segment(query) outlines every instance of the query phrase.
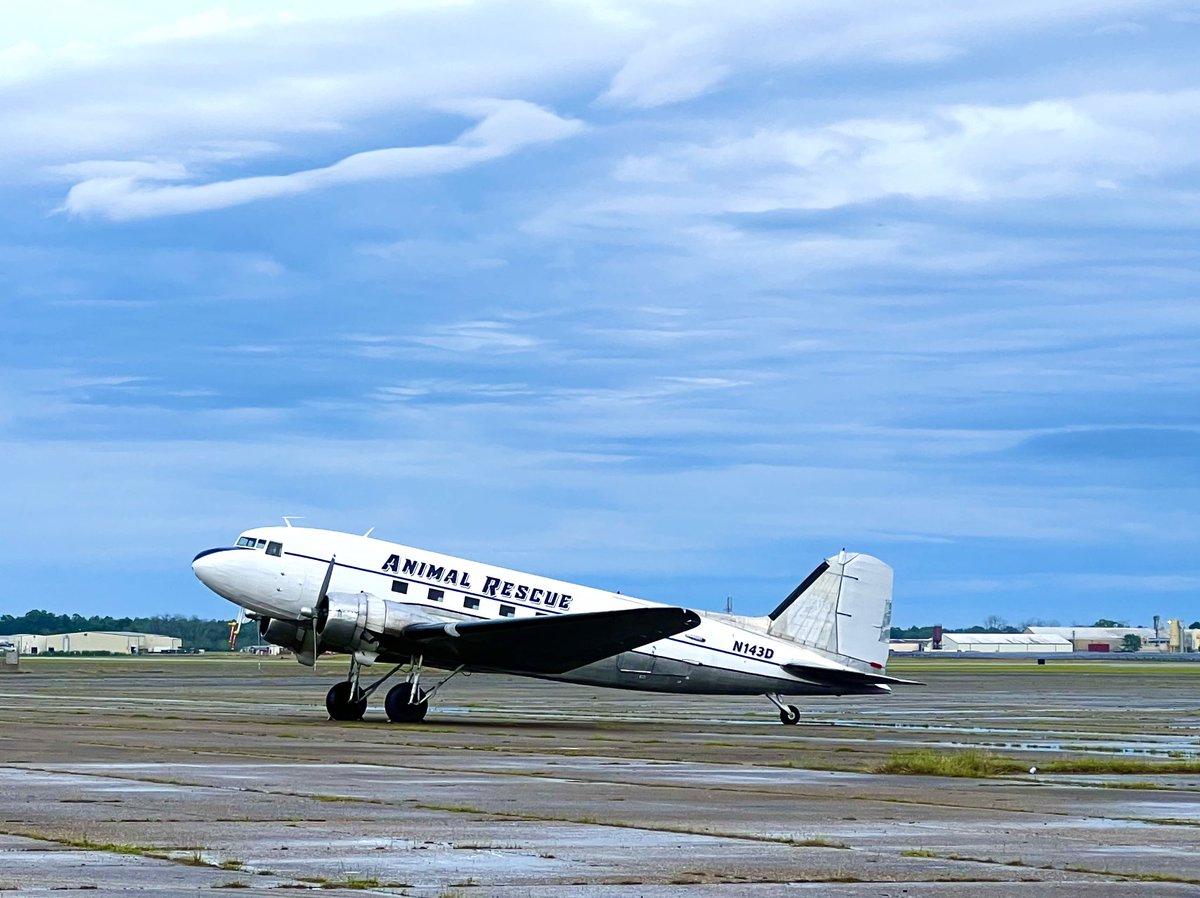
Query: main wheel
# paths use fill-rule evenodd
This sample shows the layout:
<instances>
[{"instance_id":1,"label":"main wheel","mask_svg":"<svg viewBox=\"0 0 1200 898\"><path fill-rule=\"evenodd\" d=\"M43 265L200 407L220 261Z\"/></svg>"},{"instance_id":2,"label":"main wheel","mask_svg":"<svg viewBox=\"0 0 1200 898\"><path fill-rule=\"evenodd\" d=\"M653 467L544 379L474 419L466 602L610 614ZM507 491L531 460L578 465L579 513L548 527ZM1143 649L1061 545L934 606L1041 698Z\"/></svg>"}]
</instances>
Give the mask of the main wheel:
<instances>
[{"instance_id":1,"label":"main wheel","mask_svg":"<svg viewBox=\"0 0 1200 898\"><path fill-rule=\"evenodd\" d=\"M330 719L340 721L352 721L361 720L367 707L367 701L366 697L354 698L354 684L349 681L340 681L330 688L326 697L326 706Z\"/></svg>"},{"instance_id":2,"label":"main wheel","mask_svg":"<svg viewBox=\"0 0 1200 898\"><path fill-rule=\"evenodd\" d=\"M413 686L408 683L400 683L390 689L385 698L384 707L390 721L400 723L415 723L424 719L428 710L428 702L423 693L417 690L417 701L413 702Z\"/></svg>"},{"instance_id":3,"label":"main wheel","mask_svg":"<svg viewBox=\"0 0 1200 898\"><path fill-rule=\"evenodd\" d=\"M794 725L798 724L800 717L800 713L797 707L793 705L788 705L785 710L780 710L780 718L782 723L786 725Z\"/></svg>"}]
</instances>

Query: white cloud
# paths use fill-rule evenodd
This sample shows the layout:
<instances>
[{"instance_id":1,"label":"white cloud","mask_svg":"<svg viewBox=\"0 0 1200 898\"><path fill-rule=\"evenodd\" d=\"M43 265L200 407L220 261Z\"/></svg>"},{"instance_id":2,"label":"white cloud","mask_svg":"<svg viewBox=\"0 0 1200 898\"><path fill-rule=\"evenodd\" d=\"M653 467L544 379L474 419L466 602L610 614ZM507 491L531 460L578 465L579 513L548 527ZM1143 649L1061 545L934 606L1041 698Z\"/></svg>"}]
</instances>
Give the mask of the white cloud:
<instances>
[{"instance_id":1,"label":"white cloud","mask_svg":"<svg viewBox=\"0 0 1200 898\"><path fill-rule=\"evenodd\" d=\"M419 379L400 385L389 385L377 387L370 398L383 403L404 402L435 397L439 400L459 405L471 405L481 401L490 401L532 396L539 392L522 383L476 383L454 380Z\"/></svg>"},{"instance_id":2,"label":"white cloud","mask_svg":"<svg viewBox=\"0 0 1200 898\"><path fill-rule=\"evenodd\" d=\"M1110 34L1133 35L1142 33L1146 30L1145 26L1139 23L1130 21L1122 21L1105 25L1096 29L1096 34Z\"/></svg>"},{"instance_id":3,"label":"white cloud","mask_svg":"<svg viewBox=\"0 0 1200 898\"><path fill-rule=\"evenodd\" d=\"M970 46L982 44L1028 28L1107 18L1125 11L1151 10L1173 4L1151 0L1069 0L1048 5L1034 0L1011 0L999 4L961 3L954 0L924 0L920 2L856 4L833 0L811 0L802 4L784 0L743 4L715 1L709 3L659 6L650 22L644 23L645 43L617 71L604 98L610 102L644 109L692 99L712 90L734 74L773 73L784 67L838 65L855 62L871 64L928 65L963 55Z\"/></svg>"},{"instance_id":4,"label":"white cloud","mask_svg":"<svg viewBox=\"0 0 1200 898\"><path fill-rule=\"evenodd\" d=\"M314 138L385 124L390 132L427 117L429 110L465 98L487 96L519 98L545 104L559 101L563 84L595 82L597 87L632 48L636 33L628 23L581 5L544 0L540 2L430 3L376 3L343 8L314 3L287 3L282 10L250 16L231 16L199 6L185 12L147 13L50 9L43 18L31 7L25 31L40 38L0 50L0 178L25 180L30 169L87 159L152 158L187 162L198 146L276 143L295 156L311 151Z\"/></svg>"},{"instance_id":5,"label":"white cloud","mask_svg":"<svg viewBox=\"0 0 1200 898\"><path fill-rule=\"evenodd\" d=\"M187 41L242 29L251 29L266 23L282 25L294 20L295 16L230 16L224 9L209 9L165 24L152 26L129 36L128 41L132 44L150 44L175 41Z\"/></svg>"},{"instance_id":6,"label":"white cloud","mask_svg":"<svg viewBox=\"0 0 1200 898\"><path fill-rule=\"evenodd\" d=\"M732 70L731 66L713 59L718 38L711 28L694 27L672 34L639 50L629 59L615 76L603 99L612 103L648 108L688 99L701 95L725 78Z\"/></svg>"},{"instance_id":7,"label":"white cloud","mask_svg":"<svg viewBox=\"0 0 1200 898\"><path fill-rule=\"evenodd\" d=\"M582 130L581 122L559 117L539 106L520 100L474 100L454 103L454 111L481 116L480 122L449 144L381 149L353 154L331 165L284 175L260 176L195 185L157 185L164 176L175 181L183 176L179 166L167 165L165 169L151 163L87 163L59 168L92 175L69 190L62 209L76 216L104 216L114 221L190 213L234 206L263 199L286 197L340 184L443 174L495 159L534 144L563 139Z\"/></svg>"},{"instance_id":8,"label":"white cloud","mask_svg":"<svg viewBox=\"0 0 1200 898\"><path fill-rule=\"evenodd\" d=\"M98 180L161 181L174 181L187 179L189 175L187 167L180 162L153 160L90 160L51 167L50 172L68 179Z\"/></svg>"},{"instance_id":9,"label":"white cloud","mask_svg":"<svg viewBox=\"0 0 1200 898\"><path fill-rule=\"evenodd\" d=\"M259 20L190 5L121 24L58 15L70 32L0 52L0 180L18 183L0 263L13 281L11 361L55 367L52 386L0 375L0 433L13 470L4 543L15 565L56 560L34 537L47 521L76 520L96 558L176 566L186 582L189 551L283 511L310 511L310 523L381 528L466 554L540 567L729 573L770 569L764 548L800 540L890 544L905 582L922 557L895 549L898 541L986 540L927 561L939 576L987 576L996 540L1112 550L1154 553L1196 531L1195 480L1176 461L1100 466L1018 446L1050 424L1181 418L1195 403L1194 155L1196 82L1151 2L872 3L628 4L622 2L410 3L372 14L282 0ZM385 202L347 209L334 189L304 223L287 220L293 204L276 201L234 234L212 215L114 234L100 222L38 220L74 184L74 212L102 219L177 214L354 182L461 170L580 129L570 117L594 119L587 137L457 179L430 178L403 209ZM1095 27L1128 17L1150 24L1144 39L1097 37ZM477 96L508 97L507 114L454 102ZM468 126L429 114L446 108L474 118ZM238 315L213 314L236 298Z\"/></svg>"},{"instance_id":10,"label":"white cloud","mask_svg":"<svg viewBox=\"0 0 1200 898\"><path fill-rule=\"evenodd\" d=\"M506 321L475 320L432 328L420 334L413 335L410 341L426 346L452 352L472 353L477 352L508 353L525 351L539 346L543 342L532 336L518 332Z\"/></svg>"},{"instance_id":11,"label":"white cloud","mask_svg":"<svg viewBox=\"0 0 1200 898\"><path fill-rule=\"evenodd\" d=\"M893 196L973 201L1091 191L1105 180L1111 185L1192 164L1190 136L1200 129L1200 91L1183 91L1167 94L1114 94L1037 101L1016 106L958 105L937 108L920 117L849 119L807 129L761 128L746 136L727 136L709 143L681 145L657 153L630 155L615 169L616 180L637 186L626 195L598 201L595 210L618 209L628 202L643 207L655 200L646 190L657 187L664 207L697 212L762 212L781 209L828 209Z\"/></svg>"}]
</instances>

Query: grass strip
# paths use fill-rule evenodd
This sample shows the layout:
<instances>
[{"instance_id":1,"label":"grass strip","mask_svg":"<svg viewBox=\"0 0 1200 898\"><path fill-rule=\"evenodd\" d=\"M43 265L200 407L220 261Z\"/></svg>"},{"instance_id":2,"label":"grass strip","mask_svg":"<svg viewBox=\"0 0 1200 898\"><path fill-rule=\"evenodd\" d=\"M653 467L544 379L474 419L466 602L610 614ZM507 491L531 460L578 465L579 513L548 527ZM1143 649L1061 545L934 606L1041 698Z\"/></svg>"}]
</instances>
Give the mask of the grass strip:
<instances>
[{"instance_id":1,"label":"grass strip","mask_svg":"<svg viewBox=\"0 0 1200 898\"><path fill-rule=\"evenodd\" d=\"M1028 762L980 750L941 752L930 749L897 751L871 768L871 772L887 774L985 778L1030 772ZM1200 773L1200 759L1158 761L1139 758L1110 757L1053 758L1035 766L1038 774L1073 774L1140 775Z\"/></svg>"}]
</instances>

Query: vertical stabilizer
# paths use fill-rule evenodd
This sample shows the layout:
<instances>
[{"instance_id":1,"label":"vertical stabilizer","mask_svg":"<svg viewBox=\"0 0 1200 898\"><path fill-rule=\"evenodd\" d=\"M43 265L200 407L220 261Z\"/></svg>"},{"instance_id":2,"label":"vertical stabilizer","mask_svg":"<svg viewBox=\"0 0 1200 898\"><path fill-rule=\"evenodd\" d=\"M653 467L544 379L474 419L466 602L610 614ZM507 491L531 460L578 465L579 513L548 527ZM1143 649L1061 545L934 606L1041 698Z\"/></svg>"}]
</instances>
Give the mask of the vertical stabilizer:
<instances>
[{"instance_id":1,"label":"vertical stabilizer","mask_svg":"<svg viewBox=\"0 0 1200 898\"><path fill-rule=\"evenodd\" d=\"M893 572L891 567L873 556L843 552L823 562L771 613L769 631L772 635L865 663L874 669L886 665L890 632Z\"/></svg>"}]
</instances>

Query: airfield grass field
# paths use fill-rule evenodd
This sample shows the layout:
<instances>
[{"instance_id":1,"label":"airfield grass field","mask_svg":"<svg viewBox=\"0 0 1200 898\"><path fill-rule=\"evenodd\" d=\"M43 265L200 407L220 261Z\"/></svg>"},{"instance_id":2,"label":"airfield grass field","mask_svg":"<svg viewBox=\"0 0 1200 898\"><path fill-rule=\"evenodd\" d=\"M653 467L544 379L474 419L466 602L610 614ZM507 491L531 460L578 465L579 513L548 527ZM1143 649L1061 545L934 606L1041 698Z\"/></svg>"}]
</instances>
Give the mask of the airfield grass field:
<instances>
[{"instance_id":1,"label":"airfield grass field","mask_svg":"<svg viewBox=\"0 0 1200 898\"><path fill-rule=\"evenodd\" d=\"M888 672L928 682L884 698L820 699L802 703L802 724L785 728L765 699L688 697L620 692L481 675L451 681L422 725L387 724L377 694L363 723L326 721L323 693L344 671L344 660L324 659L315 674L286 659L213 656L22 659L22 673L0 676L0 891L20 894L54 888L181 894L209 888L428 896L926 895L1196 895L1200 886L1200 663L896 659Z\"/></svg>"}]
</instances>

